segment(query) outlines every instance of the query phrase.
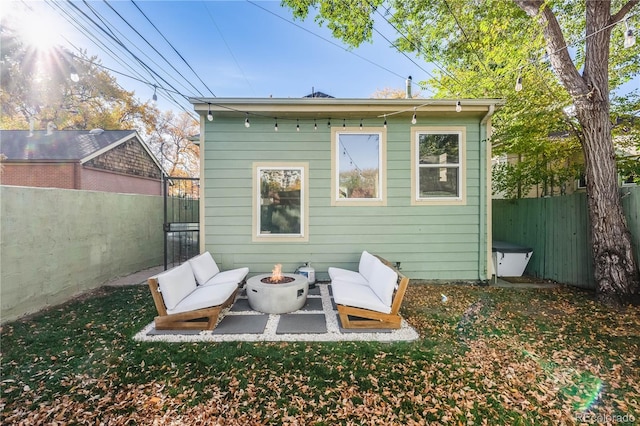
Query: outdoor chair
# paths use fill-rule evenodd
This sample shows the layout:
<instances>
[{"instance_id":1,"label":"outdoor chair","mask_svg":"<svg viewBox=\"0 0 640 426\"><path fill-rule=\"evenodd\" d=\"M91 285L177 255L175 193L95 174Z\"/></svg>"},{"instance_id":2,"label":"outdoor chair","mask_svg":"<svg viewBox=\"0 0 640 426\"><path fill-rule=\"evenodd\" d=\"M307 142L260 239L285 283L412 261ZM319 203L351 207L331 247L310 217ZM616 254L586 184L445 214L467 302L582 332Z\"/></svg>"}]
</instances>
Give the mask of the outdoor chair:
<instances>
[{"instance_id":1,"label":"outdoor chair","mask_svg":"<svg viewBox=\"0 0 640 426\"><path fill-rule=\"evenodd\" d=\"M157 330L168 329L214 329L218 322L219 315L223 309L232 305L239 287L249 272L249 268L242 268L221 272L209 252L205 252L176 267L148 279L148 282L158 314L155 318L155 326Z\"/></svg>"},{"instance_id":2,"label":"outdoor chair","mask_svg":"<svg viewBox=\"0 0 640 426\"><path fill-rule=\"evenodd\" d=\"M399 311L408 285L409 279L402 274L387 260L364 251L361 255L358 272L334 267L329 267L329 272L333 294L343 328L397 329L401 327L401 318Z\"/></svg>"}]
</instances>

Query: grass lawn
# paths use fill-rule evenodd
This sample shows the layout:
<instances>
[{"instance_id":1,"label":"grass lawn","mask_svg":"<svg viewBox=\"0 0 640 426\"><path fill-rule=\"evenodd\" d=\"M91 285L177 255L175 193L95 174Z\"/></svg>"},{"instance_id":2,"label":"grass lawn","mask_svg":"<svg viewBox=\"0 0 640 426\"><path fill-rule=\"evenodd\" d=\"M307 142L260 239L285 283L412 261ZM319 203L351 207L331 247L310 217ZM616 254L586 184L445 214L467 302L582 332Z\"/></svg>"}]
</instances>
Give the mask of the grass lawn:
<instances>
[{"instance_id":1,"label":"grass lawn","mask_svg":"<svg viewBox=\"0 0 640 426\"><path fill-rule=\"evenodd\" d=\"M421 333L421 340L405 343L139 343L131 337L154 318L154 306L147 286L104 288L91 295L25 319L1 326L1 424L212 424L237 425L284 424L399 424L530 425L547 424L637 424L640 420L640 307L616 311L593 302L591 294L572 289L527 290L469 286L410 284L402 314ZM447 295L448 302L441 302L441 292Z\"/></svg>"}]
</instances>

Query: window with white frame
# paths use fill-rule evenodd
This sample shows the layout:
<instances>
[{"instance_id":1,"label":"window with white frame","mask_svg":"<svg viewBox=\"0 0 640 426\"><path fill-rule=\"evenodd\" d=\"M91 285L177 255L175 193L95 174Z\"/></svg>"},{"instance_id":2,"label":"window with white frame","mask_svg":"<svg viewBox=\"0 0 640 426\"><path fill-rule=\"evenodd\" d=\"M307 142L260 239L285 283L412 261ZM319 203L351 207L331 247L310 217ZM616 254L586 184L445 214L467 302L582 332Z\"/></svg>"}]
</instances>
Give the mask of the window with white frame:
<instances>
[{"instance_id":1,"label":"window with white frame","mask_svg":"<svg viewBox=\"0 0 640 426\"><path fill-rule=\"evenodd\" d=\"M456 204L465 203L465 157L466 133L465 128L460 127L442 128L414 128L412 132L412 178L413 204Z\"/></svg>"},{"instance_id":2,"label":"window with white frame","mask_svg":"<svg viewBox=\"0 0 640 426\"><path fill-rule=\"evenodd\" d=\"M254 241L275 241L308 240L307 230L308 212L307 206L308 202L307 163L300 164L272 163L254 163Z\"/></svg>"},{"instance_id":3,"label":"window with white frame","mask_svg":"<svg viewBox=\"0 0 640 426\"><path fill-rule=\"evenodd\" d=\"M385 183L384 179L385 169L385 133L379 129L335 129L332 133L332 205L385 205Z\"/></svg>"}]
</instances>

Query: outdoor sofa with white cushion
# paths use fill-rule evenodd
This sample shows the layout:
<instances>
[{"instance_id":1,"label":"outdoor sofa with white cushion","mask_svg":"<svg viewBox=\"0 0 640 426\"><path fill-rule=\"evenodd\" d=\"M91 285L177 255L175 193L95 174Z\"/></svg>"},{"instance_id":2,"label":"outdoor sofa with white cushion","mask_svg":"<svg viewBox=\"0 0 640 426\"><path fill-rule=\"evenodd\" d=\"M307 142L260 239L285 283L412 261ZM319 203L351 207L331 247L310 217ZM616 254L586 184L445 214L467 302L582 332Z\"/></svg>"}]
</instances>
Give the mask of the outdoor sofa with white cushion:
<instances>
[{"instance_id":1,"label":"outdoor sofa with white cushion","mask_svg":"<svg viewBox=\"0 0 640 426\"><path fill-rule=\"evenodd\" d=\"M387 260L364 251L361 256L357 272L331 266L328 270L330 276L333 295L343 327L348 328L401 328L401 318L399 311L409 280L390 264ZM351 320L350 316L359 318Z\"/></svg>"},{"instance_id":2,"label":"outdoor sofa with white cushion","mask_svg":"<svg viewBox=\"0 0 640 426\"><path fill-rule=\"evenodd\" d=\"M202 329L213 330L217 324L220 312L233 303L239 286L247 276L249 269L245 267L221 272L212 256L208 251L180 265L148 279L148 283L158 312L155 322L156 329Z\"/></svg>"}]
</instances>

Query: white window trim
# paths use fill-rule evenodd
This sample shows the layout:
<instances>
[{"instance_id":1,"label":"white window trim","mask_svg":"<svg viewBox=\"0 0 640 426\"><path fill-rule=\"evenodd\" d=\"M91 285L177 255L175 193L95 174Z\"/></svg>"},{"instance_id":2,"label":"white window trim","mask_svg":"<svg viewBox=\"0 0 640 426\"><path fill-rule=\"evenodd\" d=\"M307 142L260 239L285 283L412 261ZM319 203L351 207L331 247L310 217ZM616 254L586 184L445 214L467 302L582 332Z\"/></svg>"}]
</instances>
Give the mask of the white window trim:
<instances>
[{"instance_id":1,"label":"white window trim","mask_svg":"<svg viewBox=\"0 0 640 426\"><path fill-rule=\"evenodd\" d=\"M416 206L427 205L467 205L466 192L466 171L467 167L466 156L466 127L460 126L430 126L428 127L411 127L411 189L412 193L411 200L411 204ZM458 181L459 195L456 197L443 197L423 198L419 197L419 146L419 134L458 134L460 139L459 156L459 166Z\"/></svg>"},{"instance_id":2,"label":"white window trim","mask_svg":"<svg viewBox=\"0 0 640 426\"><path fill-rule=\"evenodd\" d=\"M386 140L387 138L386 129L378 127L332 127L331 134L331 206L387 206L386 166ZM339 141L338 134L379 134L379 154L378 158L379 162L379 197L375 198L347 199L339 197L339 162L338 157L341 152L338 146Z\"/></svg>"},{"instance_id":3,"label":"white window trim","mask_svg":"<svg viewBox=\"0 0 640 426\"><path fill-rule=\"evenodd\" d=\"M252 242L308 242L309 236L309 230L308 226L309 220L309 162L254 162L252 168L253 180L252 233ZM297 169L301 170L302 179L301 190L301 222L300 226L301 230L301 234L260 234L260 210L261 204L260 181L260 172L265 169Z\"/></svg>"}]
</instances>

